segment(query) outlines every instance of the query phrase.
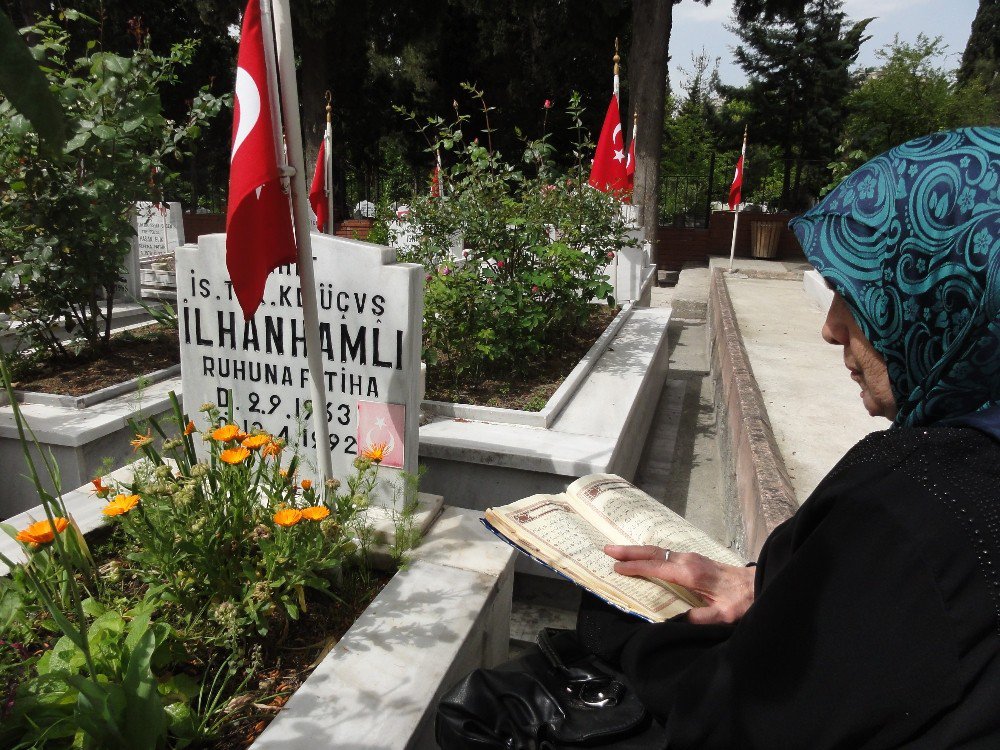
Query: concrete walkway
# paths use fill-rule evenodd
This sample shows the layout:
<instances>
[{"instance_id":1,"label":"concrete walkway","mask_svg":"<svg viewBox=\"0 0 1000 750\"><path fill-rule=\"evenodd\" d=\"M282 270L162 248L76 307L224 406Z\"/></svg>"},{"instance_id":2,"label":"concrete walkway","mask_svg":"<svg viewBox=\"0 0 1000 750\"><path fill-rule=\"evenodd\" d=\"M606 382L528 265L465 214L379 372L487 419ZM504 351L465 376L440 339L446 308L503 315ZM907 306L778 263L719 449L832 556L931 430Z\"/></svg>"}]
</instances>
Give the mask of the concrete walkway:
<instances>
[{"instance_id":1,"label":"concrete walkway","mask_svg":"<svg viewBox=\"0 0 1000 750\"><path fill-rule=\"evenodd\" d=\"M826 344L819 334L826 315L807 299L801 280L754 278L734 274L725 278L754 376L762 394L774 435L787 468L799 503L804 501L823 477L850 448L868 433L889 427L887 419L869 417L861 402L859 388L851 379L844 365L841 347Z\"/></svg>"},{"instance_id":2,"label":"concrete walkway","mask_svg":"<svg viewBox=\"0 0 1000 750\"><path fill-rule=\"evenodd\" d=\"M668 332L669 366L635 476L636 485L722 542L725 529L722 513L720 463L715 432L714 389L709 372L706 328L704 318L708 289L706 283L703 287L705 299L700 306L685 308L693 317L688 319L671 318ZM519 576L515 580L511 627L511 652L514 657L532 642L541 627L573 627L581 590L566 581L535 576ZM675 289L653 287L650 307L671 307ZM702 319L696 317L700 308Z\"/></svg>"}]
</instances>

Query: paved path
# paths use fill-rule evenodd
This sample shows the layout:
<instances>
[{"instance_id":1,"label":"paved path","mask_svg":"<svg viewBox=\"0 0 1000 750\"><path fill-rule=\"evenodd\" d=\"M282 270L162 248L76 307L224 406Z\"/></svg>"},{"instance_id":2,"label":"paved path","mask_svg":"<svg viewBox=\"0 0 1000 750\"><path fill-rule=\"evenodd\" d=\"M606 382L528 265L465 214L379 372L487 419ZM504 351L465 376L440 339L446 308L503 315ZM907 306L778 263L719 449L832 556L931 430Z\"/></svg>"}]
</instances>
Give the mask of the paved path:
<instances>
[{"instance_id":1,"label":"paved path","mask_svg":"<svg viewBox=\"0 0 1000 750\"><path fill-rule=\"evenodd\" d=\"M779 449L787 467L799 503L803 502L823 477L852 446L868 433L889 427L886 419L869 417L861 402L859 388L850 378L843 362L842 349L824 342L819 334L826 314L807 300L801 280L777 280L736 276L727 276L727 284L753 373L761 392Z\"/></svg>"}]
</instances>

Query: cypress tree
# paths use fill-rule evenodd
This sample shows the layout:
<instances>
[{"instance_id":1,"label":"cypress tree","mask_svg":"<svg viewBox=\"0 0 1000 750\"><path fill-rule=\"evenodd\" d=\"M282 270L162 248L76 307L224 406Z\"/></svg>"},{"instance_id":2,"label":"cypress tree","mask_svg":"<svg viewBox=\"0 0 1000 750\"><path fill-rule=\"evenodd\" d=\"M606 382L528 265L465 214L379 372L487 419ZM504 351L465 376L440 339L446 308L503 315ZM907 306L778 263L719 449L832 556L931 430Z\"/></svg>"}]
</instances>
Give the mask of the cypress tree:
<instances>
[{"instance_id":1,"label":"cypress tree","mask_svg":"<svg viewBox=\"0 0 1000 750\"><path fill-rule=\"evenodd\" d=\"M974 78L980 78L989 90L994 93L1000 92L1000 81L997 76L1000 71L1000 0L981 0L973 22L970 36L965 49L958 75L958 80L961 86Z\"/></svg>"}]
</instances>

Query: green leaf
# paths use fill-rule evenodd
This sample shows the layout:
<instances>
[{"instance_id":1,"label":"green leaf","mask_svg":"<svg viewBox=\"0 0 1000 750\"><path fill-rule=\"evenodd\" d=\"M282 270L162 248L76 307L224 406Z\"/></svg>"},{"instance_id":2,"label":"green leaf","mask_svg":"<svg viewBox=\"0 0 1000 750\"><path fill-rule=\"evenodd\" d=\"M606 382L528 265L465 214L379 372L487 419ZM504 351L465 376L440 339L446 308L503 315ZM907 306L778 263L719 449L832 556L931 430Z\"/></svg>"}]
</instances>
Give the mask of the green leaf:
<instances>
[{"instance_id":1,"label":"green leaf","mask_svg":"<svg viewBox=\"0 0 1000 750\"><path fill-rule=\"evenodd\" d=\"M119 727L120 721L121 685L104 685L78 675L67 676L67 682L79 691L74 719L78 725L102 748L120 748L124 750L128 747Z\"/></svg>"},{"instance_id":2,"label":"green leaf","mask_svg":"<svg viewBox=\"0 0 1000 750\"><path fill-rule=\"evenodd\" d=\"M95 126L91 132L96 136L104 140L113 140L117 135L116 130L110 126L103 124Z\"/></svg>"},{"instance_id":3,"label":"green leaf","mask_svg":"<svg viewBox=\"0 0 1000 750\"><path fill-rule=\"evenodd\" d=\"M92 597L82 600L81 605L85 614L92 618L97 618L104 614L107 610L107 608L97 600Z\"/></svg>"},{"instance_id":4,"label":"green leaf","mask_svg":"<svg viewBox=\"0 0 1000 750\"><path fill-rule=\"evenodd\" d=\"M112 54L108 54L101 59L106 70L117 75L125 75L131 68L132 64L129 59Z\"/></svg>"},{"instance_id":5,"label":"green leaf","mask_svg":"<svg viewBox=\"0 0 1000 750\"><path fill-rule=\"evenodd\" d=\"M69 153L81 147L86 144L90 137L90 131L75 134L66 145L65 150L68 154Z\"/></svg>"},{"instance_id":6,"label":"green leaf","mask_svg":"<svg viewBox=\"0 0 1000 750\"><path fill-rule=\"evenodd\" d=\"M64 115L57 99L49 89L49 83L7 15L0 11L0 93L8 99L14 107L30 121L43 142L53 149L61 148L66 138L66 125Z\"/></svg>"},{"instance_id":7,"label":"green leaf","mask_svg":"<svg viewBox=\"0 0 1000 750\"><path fill-rule=\"evenodd\" d=\"M167 718L157 688L157 680L150 667L150 661L156 646L154 633L147 629L141 637L130 655L123 686L126 698L125 719L125 735L131 750L155 750L166 734Z\"/></svg>"}]
</instances>

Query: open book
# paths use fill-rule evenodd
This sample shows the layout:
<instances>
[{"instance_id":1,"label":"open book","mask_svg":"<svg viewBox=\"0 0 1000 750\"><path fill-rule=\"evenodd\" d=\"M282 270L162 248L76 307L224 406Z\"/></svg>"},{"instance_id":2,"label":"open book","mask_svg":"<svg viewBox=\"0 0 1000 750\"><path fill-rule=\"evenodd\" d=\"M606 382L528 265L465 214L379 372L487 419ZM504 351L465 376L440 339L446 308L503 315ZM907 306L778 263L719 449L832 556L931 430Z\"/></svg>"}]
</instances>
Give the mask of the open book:
<instances>
[{"instance_id":1,"label":"open book","mask_svg":"<svg viewBox=\"0 0 1000 750\"><path fill-rule=\"evenodd\" d=\"M704 603L696 594L679 586L649 579L619 575L613 571L614 560L602 551L605 544L656 545L676 552L696 552L725 564L743 566L745 560L622 478L612 474L596 474L577 479L560 495L535 495L508 505L486 510L484 524L507 542L618 608L653 622L663 621Z\"/></svg>"}]
</instances>

